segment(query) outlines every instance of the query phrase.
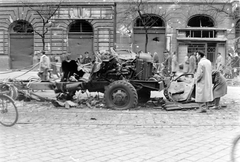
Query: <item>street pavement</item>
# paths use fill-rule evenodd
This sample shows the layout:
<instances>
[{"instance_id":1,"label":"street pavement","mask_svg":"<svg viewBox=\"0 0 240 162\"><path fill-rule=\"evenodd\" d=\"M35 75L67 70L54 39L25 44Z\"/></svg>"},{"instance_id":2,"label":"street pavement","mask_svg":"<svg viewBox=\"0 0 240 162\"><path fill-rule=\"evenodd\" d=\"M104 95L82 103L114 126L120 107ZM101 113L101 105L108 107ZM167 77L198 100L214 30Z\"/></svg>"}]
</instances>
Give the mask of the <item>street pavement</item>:
<instances>
[{"instance_id":1,"label":"street pavement","mask_svg":"<svg viewBox=\"0 0 240 162\"><path fill-rule=\"evenodd\" d=\"M54 107L51 103L43 102L16 102L19 110L19 118L18 123L14 126L9 128L0 125L0 162L230 162L230 155L233 139L240 134L240 87L228 87L228 94L222 98L222 102L228 106L219 110L212 110L207 113L199 113L195 110L168 111L161 109L156 109L152 106L122 111L111 110L104 108L90 108L83 106L67 109ZM157 97L162 96L162 92L152 92L152 97ZM240 145L238 148L238 158L240 162ZM51 96L51 92L47 92ZM45 92L39 92L44 94Z\"/></svg>"}]
</instances>

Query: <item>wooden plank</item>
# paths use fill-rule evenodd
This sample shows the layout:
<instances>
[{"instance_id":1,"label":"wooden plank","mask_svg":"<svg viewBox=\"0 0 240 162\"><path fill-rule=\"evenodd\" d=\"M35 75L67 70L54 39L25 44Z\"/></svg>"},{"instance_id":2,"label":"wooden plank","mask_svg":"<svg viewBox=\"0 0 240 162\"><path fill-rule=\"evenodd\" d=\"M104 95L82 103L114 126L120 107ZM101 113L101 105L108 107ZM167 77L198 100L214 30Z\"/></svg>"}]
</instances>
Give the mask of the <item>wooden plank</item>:
<instances>
[{"instance_id":1,"label":"wooden plank","mask_svg":"<svg viewBox=\"0 0 240 162\"><path fill-rule=\"evenodd\" d=\"M199 104L197 103L188 103L184 104L180 103L168 103L163 107L167 110L175 110L190 109L199 108Z\"/></svg>"}]
</instances>

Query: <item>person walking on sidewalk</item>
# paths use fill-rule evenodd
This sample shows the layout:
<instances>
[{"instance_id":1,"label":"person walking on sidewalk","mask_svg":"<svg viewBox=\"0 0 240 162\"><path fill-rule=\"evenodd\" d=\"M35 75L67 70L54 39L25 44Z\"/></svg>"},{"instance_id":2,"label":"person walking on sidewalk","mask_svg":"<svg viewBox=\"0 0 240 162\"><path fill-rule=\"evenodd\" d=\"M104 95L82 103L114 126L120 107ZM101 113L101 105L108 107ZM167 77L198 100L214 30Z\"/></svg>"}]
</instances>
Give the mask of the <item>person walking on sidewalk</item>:
<instances>
[{"instance_id":1,"label":"person walking on sidewalk","mask_svg":"<svg viewBox=\"0 0 240 162\"><path fill-rule=\"evenodd\" d=\"M197 72L196 72L194 80L196 85L195 97L195 101L201 104L199 113L200 112L206 112L208 107L208 103L212 101L213 101L213 97L212 82L212 66L210 61L206 58L204 53L200 51L201 52L198 52L197 56L200 60L198 64Z\"/></svg>"}]
</instances>

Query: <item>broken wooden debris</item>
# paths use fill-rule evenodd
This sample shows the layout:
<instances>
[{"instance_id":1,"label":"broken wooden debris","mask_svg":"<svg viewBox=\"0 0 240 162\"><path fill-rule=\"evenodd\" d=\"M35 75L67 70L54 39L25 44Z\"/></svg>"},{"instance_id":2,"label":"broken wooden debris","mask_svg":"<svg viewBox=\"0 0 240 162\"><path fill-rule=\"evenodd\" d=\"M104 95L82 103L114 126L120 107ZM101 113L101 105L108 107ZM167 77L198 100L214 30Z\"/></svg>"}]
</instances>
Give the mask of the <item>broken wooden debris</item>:
<instances>
[{"instance_id":1,"label":"broken wooden debris","mask_svg":"<svg viewBox=\"0 0 240 162\"><path fill-rule=\"evenodd\" d=\"M199 104L197 103L178 103L168 102L170 103L166 103L164 106L165 110L177 110L188 109L192 109L199 108Z\"/></svg>"}]
</instances>

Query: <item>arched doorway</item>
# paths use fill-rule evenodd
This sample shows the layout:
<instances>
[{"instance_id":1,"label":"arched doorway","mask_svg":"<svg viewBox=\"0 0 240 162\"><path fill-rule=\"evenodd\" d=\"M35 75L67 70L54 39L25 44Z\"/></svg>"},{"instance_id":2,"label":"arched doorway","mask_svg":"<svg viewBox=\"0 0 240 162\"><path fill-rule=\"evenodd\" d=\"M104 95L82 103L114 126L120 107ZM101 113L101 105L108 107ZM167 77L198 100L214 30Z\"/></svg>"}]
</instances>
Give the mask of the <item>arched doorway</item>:
<instances>
[{"instance_id":1,"label":"arched doorway","mask_svg":"<svg viewBox=\"0 0 240 162\"><path fill-rule=\"evenodd\" d=\"M28 22L24 20L18 20L14 22L9 26L10 40L10 65L11 69L19 69L31 66L33 62L34 44L33 38L34 36L33 29L32 25Z\"/></svg>"},{"instance_id":2,"label":"arched doorway","mask_svg":"<svg viewBox=\"0 0 240 162\"><path fill-rule=\"evenodd\" d=\"M153 14L144 14L141 20L140 16L139 18L138 16L135 21L133 30L134 36L134 40L133 49L135 52L144 51L145 51L146 39L147 41L147 53L148 52L150 52L152 54L156 52L158 53L159 57L159 61L162 62L164 58L163 57L163 51L164 51L166 47L165 42L166 42L165 33L165 24L163 20L160 16ZM147 29L147 34L148 40L147 40L146 35L146 33L144 29L144 25Z\"/></svg>"},{"instance_id":3,"label":"arched doorway","mask_svg":"<svg viewBox=\"0 0 240 162\"><path fill-rule=\"evenodd\" d=\"M84 53L88 51L91 58L93 54L93 29L91 24L85 20L75 20L69 25L68 36L68 44L69 48L68 51L71 52L72 59L76 59L78 58L80 54L84 57Z\"/></svg>"},{"instance_id":4,"label":"arched doorway","mask_svg":"<svg viewBox=\"0 0 240 162\"><path fill-rule=\"evenodd\" d=\"M214 63L216 59L216 54L218 49L219 52L223 50L222 45L223 44L219 44L217 50L217 42L211 41L207 41L203 39L208 38L216 38L216 36L217 32L213 30L209 29L215 27L215 25L214 21L210 16L206 15L202 14L204 15L195 15L190 18L187 24L188 27L198 28L201 29L205 29L203 30L193 30L186 32L186 37L192 37L196 38L200 40L201 38L201 41L191 42L192 43L188 45L188 53L192 53L200 50L206 53L207 58L212 62Z\"/></svg>"}]
</instances>

